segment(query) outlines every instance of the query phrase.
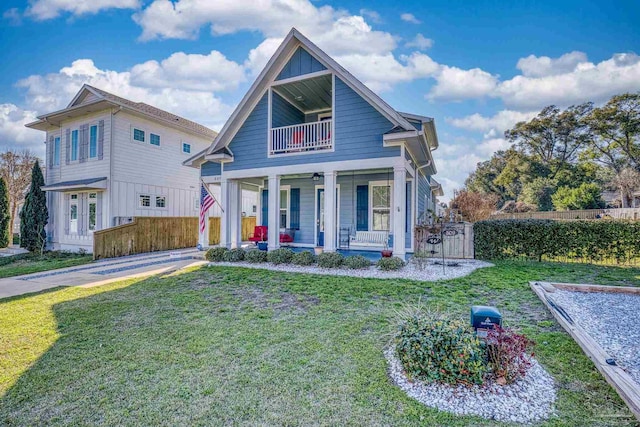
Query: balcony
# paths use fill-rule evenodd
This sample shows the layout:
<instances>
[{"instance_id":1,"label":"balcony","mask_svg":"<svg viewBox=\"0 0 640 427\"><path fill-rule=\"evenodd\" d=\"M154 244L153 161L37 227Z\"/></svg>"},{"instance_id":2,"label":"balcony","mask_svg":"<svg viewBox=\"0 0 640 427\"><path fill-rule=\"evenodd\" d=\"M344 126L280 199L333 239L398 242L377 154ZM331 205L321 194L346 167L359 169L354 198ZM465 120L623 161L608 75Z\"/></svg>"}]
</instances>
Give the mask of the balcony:
<instances>
[{"instance_id":1,"label":"balcony","mask_svg":"<svg viewBox=\"0 0 640 427\"><path fill-rule=\"evenodd\" d=\"M269 151L269 155L276 155L308 152L333 149L332 119L325 120L307 123L296 124L287 126L271 128L271 134Z\"/></svg>"}]
</instances>

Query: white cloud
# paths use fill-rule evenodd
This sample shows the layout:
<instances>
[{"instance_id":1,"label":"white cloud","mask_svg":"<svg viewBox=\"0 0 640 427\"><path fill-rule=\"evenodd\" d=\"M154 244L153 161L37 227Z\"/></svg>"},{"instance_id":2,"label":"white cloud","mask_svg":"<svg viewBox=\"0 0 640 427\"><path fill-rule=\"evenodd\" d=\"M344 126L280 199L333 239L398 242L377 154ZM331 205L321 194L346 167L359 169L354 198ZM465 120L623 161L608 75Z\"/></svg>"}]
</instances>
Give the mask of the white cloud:
<instances>
[{"instance_id":1,"label":"white cloud","mask_svg":"<svg viewBox=\"0 0 640 427\"><path fill-rule=\"evenodd\" d=\"M4 104L0 104L0 150L7 148L21 149L25 148L29 148L37 155L44 156L44 137L42 132L26 128L24 125L36 120L36 113L33 111L24 110L13 104L8 103Z\"/></svg>"},{"instance_id":2,"label":"white cloud","mask_svg":"<svg viewBox=\"0 0 640 427\"><path fill-rule=\"evenodd\" d=\"M532 109L554 104L561 106L566 106L587 101L602 102L615 94L638 90L640 78L640 56L633 53L619 53L599 63L585 62L578 63L571 72L565 72L561 74L553 74L536 77L521 75L500 83L494 95L501 98L507 106L519 109ZM526 68L528 74L536 67Z\"/></svg>"},{"instance_id":3,"label":"white cloud","mask_svg":"<svg viewBox=\"0 0 640 427\"><path fill-rule=\"evenodd\" d=\"M189 90L210 91L218 91L234 89L245 79L243 66L226 58L223 54L214 50L207 55L195 54L188 54L181 52L175 53L160 62L152 60L134 66L131 70L131 84L139 86L161 88L171 87Z\"/></svg>"},{"instance_id":4,"label":"white cloud","mask_svg":"<svg viewBox=\"0 0 640 427\"><path fill-rule=\"evenodd\" d=\"M19 81L16 86L26 89L25 99L29 109L36 110L41 114L64 108L85 82L125 98L150 104L216 129L225 121L231 110L230 106L224 104L216 94L206 90L194 90L188 86L182 87L178 84L165 87L156 87L153 78L148 82L139 79L134 84L131 71L100 70L90 59L81 59L73 62L70 66L62 68L59 72L42 75L33 75ZM171 79L168 69L164 69L163 78ZM181 76L176 76L175 80L179 82Z\"/></svg>"},{"instance_id":5,"label":"white cloud","mask_svg":"<svg viewBox=\"0 0 640 427\"><path fill-rule=\"evenodd\" d=\"M483 156L487 158L493 155L497 151L501 150L505 150L511 147L511 143L503 138L490 138L482 141L477 147L477 152Z\"/></svg>"},{"instance_id":6,"label":"white cloud","mask_svg":"<svg viewBox=\"0 0 640 427\"><path fill-rule=\"evenodd\" d=\"M64 13L69 13L75 16L79 16L89 14L95 14L101 11L109 9L136 9L140 7L140 0L36 0L31 2L30 6L25 10L25 15L37 20L46 20L55 18Z\"/></svg>"},{"instance_id":7,"label":"white cloud","mask_svg":"<svg viewBox=\"0 0 640 427\"><path fill-rule=\"evenodd\" d=\"M382 19L379 13L373 10L367 9L360 9L360 14L364 17L368 19L373 23L382 23Z\"/></svg>"},{"instance_id":8,"label":"white cloud","mask_svg":"<svg viewBox=\"0 0 640 427\"><path fill-rule=\"evenodd\" d=\"M440 100L457 101L474 98L480 98L492 94L496 89L498 82L498 77L478 68L466 70L456 67L441 65L438 74L435 76L436 84L426 96L427 99L434 100Z\"/></svg>"},{"instance_id":9,"label":"white cloud","mask_svg":"<svg viewBox=\"0 0 640 427\"><path fill-rule=\"evenodd\" d=\"M422 22L416 18L413 14L409 13L402 13L400 16L401 20L406 22L415 24L419 24Z\"/></svg>"},{"instance_id":10,"label":"white cloud","mask_svg":"<svg viewBox=\"0 0 640 427\"><path fill-rule=\"evenodd\" d=\"M244 64L246 69L248 70L249 75L256 76L260 73L269 60L273 55L283 40L282 38L267 38L255 48L250 50L248 57Z\"/></svg>"},{"instance_id":11,"label":"white cloud","mask_svg":"<svg viewBox=\"0 0 640 427\"><path fill-rule=\"evenodd\" d=\"M433 40L429 38L424 37L421 33L418 33L414 38L412 41L406 43L405 46L408 47L413 47L417 48L421 50L425 50L431 48L433 45Z\"/></svg>"},{"instance_id":12,"label":"white cloud","mask_svg":"<svg viewBox=\"0 0 640 427\"><path fill-rule=\"evenodd\" d=\"M577 51L564 54L558 58L551 58L547 56L538 57L534 55L529 55L528 57L519 59L516 66L522 73L525 77L540 77L567 73L575 71L576 67L582 63L587 62L587 57L585 53Z\"/></svg>"},{"instance_id":13,"label":"white cloud","mask_svg":"<svg viewBox=\"0 0 640 427\"><path fill-rule=\"evenodd\" d=\"M538 112L523 112L511 110L502 110L490 117L484 116L478 113L460 118L447 118L446 121L456 127L471 131L488 132L494 131L493 135L498 133L502 133L506 130L512 128L516 123L529 120L535 116Z\"/></svg>"}]
</instances>

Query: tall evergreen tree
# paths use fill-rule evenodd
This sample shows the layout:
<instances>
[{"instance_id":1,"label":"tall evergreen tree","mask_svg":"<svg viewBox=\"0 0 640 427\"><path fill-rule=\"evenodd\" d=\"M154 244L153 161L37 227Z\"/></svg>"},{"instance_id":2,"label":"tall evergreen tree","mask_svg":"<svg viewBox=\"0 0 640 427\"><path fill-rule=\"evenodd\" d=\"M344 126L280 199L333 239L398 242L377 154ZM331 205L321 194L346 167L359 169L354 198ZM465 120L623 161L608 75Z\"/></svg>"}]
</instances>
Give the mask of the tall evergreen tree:
<instances>
[{"instance_id":1,"label":"tall evergreen tree","mask_svg":"<svg viewBox=\"0 0 640 427\"><path fill-rule=\"evenodd\" d=\"M5 181L1 176L0 179L0 249L8 246L10 242L10 233L9 229L10 217L9 198L8 191Z\"/></svg>"},{"instance_id":2,"label":"tall evergreen tree","mask_svg":"<svg viewBox=\"0 0 640 427\"><path fill-rule=\"evenodd\" d=\"M46 197L45 192L41 189L45 184L43 174L37 160L32 169L32 180L30 189L25 199L25 203L20 214L21 222L21 246L30 251L43 250L46 242L46 234L45 229L48 219L48 213L46 205Z\"/></svg>"}]
</instances>

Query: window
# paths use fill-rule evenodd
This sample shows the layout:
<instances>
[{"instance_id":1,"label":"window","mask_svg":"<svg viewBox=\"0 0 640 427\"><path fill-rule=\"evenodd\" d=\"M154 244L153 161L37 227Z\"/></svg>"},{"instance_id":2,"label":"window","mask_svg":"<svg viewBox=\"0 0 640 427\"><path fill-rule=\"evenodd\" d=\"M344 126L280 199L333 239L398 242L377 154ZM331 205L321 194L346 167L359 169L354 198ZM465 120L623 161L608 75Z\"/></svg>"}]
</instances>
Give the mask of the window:
<instances>
[{"instance_id":1,"label":"window","mask_svg":"<svg viewBox=\"0 0 640 427\"><path fill-rule=\"evenodd\" d=\"M135 141L144 142L145 140L145 132L142 130L134 128L133 131L133 138Z\"/></svg>"},{"instance_id":2,"label":"window","mask_svg":"<svg viewBox=\"0 0 640 427\"><path fill-rule=\"evenodd\" d=\"M191 151L191 145L187 143L182 143L182 152L185 153L189 154Z\"/></svg>"},{"instance_id":3,"label":"window","mask_svg":"<svg viewBox=\"0 0 640 427\"><path fill-rule=\"evenodd\" d=\"M96 231L97 205L97 193L89 193L89 201L88 210L89 214L88 223L88 227L89 231Z\"/></svg>"},{"instance_id":4,"label":"window","mask_svg":"<svg viewBox=\"0 0 640 427\"><path fill-rule=\"evenodd\" d=\"M152 206L150 204L151 197L148 195L140 195L139 198L139 206L142 207L148 207Z\"/></svg>"},{"instance_id":5,"label":"window","mask_svg":"<svg viewBox=\"0 0 640 427\"><path fill-rule=\"evenodd\" d=\"M72 194L70 195L69 218L69 232L72 234L78 234L78 194Z\"/></svg>"},{"instance_id":6,"label":"window","mask_svg":"<svg viewBox=\"0 0 640 427\"><path fill-rule=\"evenodd\" d=\"M289 189L280 189L280 228L288 228L289 214L288 216L289 196L288 198L289 193Z\"/></svg>"},{"instance_id":7,"label":"window","mask_svg":"<svg viewBox=\"0 0 640 427\"><path fill-rule=\"evenodd\" d=\"M59 166L60 164L60 137L56 137L54 138L53 159L53 165L55 166Z\"/></svg>"},{"instance_id":8,"label":"window","mask_svg":"<svg viewBox=\"0 0 640 427\"><path fill-rule=\"evenodd\" d=\"M327 112L325 113L319 113L318 116L318 121L332 120L332 112Z\"/></svg>"},{"instance_id":9,"label":"window","mask_svg":"<svg viewBox=\"0 0 640 427\"><path fill-rule=\"evenodd\" d=\"M151 145L160 146L160 136L152 133L150 135L150 143Z\"/></svg>"},{"instance_id":10,"label":"window","mask_svg":"<svg viewBox=\"0 0 640 427\"><path fill-rule=\"evenodd\" d=\"M78 130L73 130L71 133L71 146L70 161L74 161L78 160Z\"/></svg>"},{"instance_id":11,"label":"window","mask_svg":"<svg viewBox=\"0 0 640 427\"><path fill-rule=\"evenodd\" d=\"M391 189L390 185L371 184L371 229L375 231L390 231L391 213Z\"/></svg>"},{"instance_id":12,"label":"window","mask_svg":"<svg viewBox=\"0 0 640 427\"><path fill-rule=\"evenodd\" d=\"M156 208L165 208L166 206L166 197L164 196L156 196L155 199L155 204Z\"/></svg>"},{"instance_id":13,"label":"window","mask_svg":"<svg viewBox=\"0 0 640 427\"><path fill-rule=\"evenodd\" d=\"M92 158L96 158L97 156L97 136L98 126L93 124L90 128L89 147L89 157Z\"/></svg>"}]
</instances>

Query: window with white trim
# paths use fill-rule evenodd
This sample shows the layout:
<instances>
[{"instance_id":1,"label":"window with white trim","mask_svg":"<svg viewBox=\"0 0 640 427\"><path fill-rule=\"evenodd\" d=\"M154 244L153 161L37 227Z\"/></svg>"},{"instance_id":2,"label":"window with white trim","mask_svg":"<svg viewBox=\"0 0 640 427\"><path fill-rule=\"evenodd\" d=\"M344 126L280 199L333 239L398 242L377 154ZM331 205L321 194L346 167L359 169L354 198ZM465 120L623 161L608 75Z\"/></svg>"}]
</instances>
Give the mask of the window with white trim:
<instances>
[{"instance_id":1,"label":"window with white trim","mask_svg":"<svg viewBox=\"0 0 640 427\"><path fill-rule=\"evenodd\" d=\"M290 221L289 208L290 207L289 202L289 188L288 185L286 189L281 187L280 192L280 219L279 223L281 228L289 228Z\"/></svg>"},{"instance_id":2,"label":"window with white trim","mask_svg":"<svg viewBox=\"0 0 640 427\"><path fill-rule=\"evenodd\" d=\"M370 192L371 196L370 207L371 230L376 231L390 231L391 219L391 196L392 198L391 184L383 183L385 184L370 183Z\"/></svg>"},{"instance_id":3,"label":"window with white trim","mask_svg":"<svg viewBox=\"0 0 640 427\"><path fill-rule=\"evenodd\" d=\"M78 234L78 194L70 194L69 211L69 234Z\"/></svg>"},{"instance_id":4,"label":"window with white trim","mask_svg":"<svg viewBox=\"0 0 640 427\"><path fill-rule=\"evenodd\" d=\"M96 125L92 125L91 127L90 125L89 140L89 158L96 158L97 156L97 142L98 126Z\"/></svg>"},{"instance_id":5,"label":"window with white trim","mask_svg":"<svg viewBox=\"0 0 640 427\"><path fill-rule=\"evenodd\" d=\"M151 199L150 195L146 195L143 194L139 195L139 207L150 207L151 205Z\"/></svg>"},{"instance_id":6,"label":"window with white trim","mask_svg":"<svg viewBox=\"0 0 640 427\"><path fill-rule=\"evenodd\" d=\"M60 164L60 144L61 140L59 136L54 138L53 159L53 165L55 166L59 166Z\"/></svg>"},{"instance_id":7,"label":"window with white trim","mask_svg":"<svg viewBox=\"0 0 640 427\"><path fill-rule=\"evenodd\" d=\"M182 146L182 152L187 154L191 153L191 145L188 143L184 143L183 141Z\"/></svg>"},{"instance_id":8,"label":"window with white trim","mask_svg":"<svg viewBox=\"0 0 640 427\"><path fill-rule=\"evenodd\" d=\"M145 131L137 128L134 128L133 131L133 139L134 141L143 142L145 141Z\"/></svg>"},{"instance_id":9,"label":"window with white trim","mask_svg":"<svg viewBox=\"0 0 640 427\"><path fill-rule=\"evenodd\" d=\"M97 222L97 193L89 193L88 198L88 231L95 231Z\"/></svg>"},{"instance_id":10,"label":"window with white trim","mask_svg":"<svg viewBox=\"0 0 640 427\"><path fill-rule=\"evenodd\" d=\"M71 161L75 161L78 160L78 150L79 146L78 141L79 132L77 129L71 131L71 143L70 150L71 148L70 159Z\"/></svg>"},{"instance_id":11,"label":"window with white trim","mask_svg":"<svg viewBox=\"0 0 640 427\"><path fill-rule=\"evenodd\" d=\"M155 207L158 208L165 208L166 206L166 196L156 196L155 199Z\"/></svg>"},{"instance_id":12,"label":"window with white trim","mask_svg":"<svg viewBox=\"0 0 640 427\"><path fill-rule=\"evenodd\" d=\"M160 136L156 134L150 133L150 144L156 146L160 146Z\"/></svg>"}]
</instances>

